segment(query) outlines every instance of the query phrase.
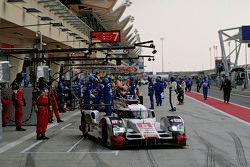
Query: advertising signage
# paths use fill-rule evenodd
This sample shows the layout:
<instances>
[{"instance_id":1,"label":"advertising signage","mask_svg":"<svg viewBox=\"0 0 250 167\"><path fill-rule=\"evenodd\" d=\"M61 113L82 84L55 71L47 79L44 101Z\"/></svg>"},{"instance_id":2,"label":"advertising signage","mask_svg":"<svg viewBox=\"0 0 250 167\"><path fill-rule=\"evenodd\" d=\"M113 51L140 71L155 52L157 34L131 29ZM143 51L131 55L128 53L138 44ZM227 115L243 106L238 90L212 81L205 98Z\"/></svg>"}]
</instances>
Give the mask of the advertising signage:
<instances>
[{"instance_id":1,"label":"advertising signage","mask_svg":"<svg viewBox=\"0 0 250 167\"><path fill-rule=\"evenodd\" d=\"M241 39L243 43L249 43L250 41L250 26L242 26L241 29Z\"/></svg>"},{"instance_id":2,"label":"advertising signage","mask_svg":"<svg viewBox=\"0 0 250 167\"><path fill-rule=\"evenodd\" d=\"M90 35L91 43L111 43L120 42L121 38L120 35L120 31L96 31L94 32L90 32Z\"/></svg>"}]
</instances>

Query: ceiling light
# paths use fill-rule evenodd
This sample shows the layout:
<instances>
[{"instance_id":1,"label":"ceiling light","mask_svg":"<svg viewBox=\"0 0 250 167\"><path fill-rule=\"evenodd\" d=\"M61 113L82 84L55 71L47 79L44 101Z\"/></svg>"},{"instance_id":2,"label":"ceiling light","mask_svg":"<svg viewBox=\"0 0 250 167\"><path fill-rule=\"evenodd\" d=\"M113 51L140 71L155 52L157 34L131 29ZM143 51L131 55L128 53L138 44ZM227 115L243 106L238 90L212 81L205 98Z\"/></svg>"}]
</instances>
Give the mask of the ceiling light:
<instances>
[{"instance_id":1,"label":"ceiling light","mask_svg":"<svg viewBox=\"0 0 250 167\"><path fill-rule=\"evenodd\" d=\"M21 2L25 2L26 1L20 0L8 0L9 3Z\"/></svg>"},{"instance_id":2,"label":"ceiling light","mask_svg":"<svg viewBox=\"0 0 250 167\"><path fill-rule=\"evenodd\" d=\"M41 17L41 20L44 21L52 21L53 19L49 17Z\"/></svg>"},{"instance_id":3,"label":"ceiling light","mask_svg":"<svg viewBox=\"0 0 250 167\"><path fill-rule=\"evenodd\" d=\"M60 27L64 25L60 22L58 23L52 23L51 22L52 26L56 27Z\"/></svg>"},{"instance_id":4,"label":"ceiling light","mask_svg":"<svg viewBox=\"0 0 250 167\"><path fill-rule=\"evenodd\" d=\"M27 8L23 7L26 11L28 13L40 13L42 11L37 10L39 9L33 8Z\"/></svg>"},{"instance_id":5,"label":"ceiling light","mask_svg":"<svg viewBox=\"0 0 250 167\"><path fill-rule=\"evenodd\" d=\"M70 30L66 28L64 28L60 29L64 32L69 31L70 31Z\"/></svg>"}]
</instances>

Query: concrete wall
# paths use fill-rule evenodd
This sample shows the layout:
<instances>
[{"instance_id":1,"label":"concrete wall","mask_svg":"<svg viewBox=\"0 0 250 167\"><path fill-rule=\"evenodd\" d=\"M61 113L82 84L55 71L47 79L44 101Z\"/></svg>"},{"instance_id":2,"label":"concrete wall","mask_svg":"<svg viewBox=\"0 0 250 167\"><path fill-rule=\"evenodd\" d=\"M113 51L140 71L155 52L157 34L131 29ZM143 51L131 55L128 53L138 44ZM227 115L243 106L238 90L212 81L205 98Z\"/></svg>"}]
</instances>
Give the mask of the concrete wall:
<instances>
[{"instance_id":1,"label":"concrete wall","mask_svg":"<svg viewBox=\"0 0 250 167\"><path fill-rule=\"evenodd\" d=\"M39 16L47 16L51 18L56 22L62 22L65 28L72 30L70 31L76 33L85 39L89 38L83 34L60 18L55 15L46 8L44 8L42 4L37 3L37 1L33 0L29 0L28 3L8 3L7 0L0 0L0 13L1 23L5 23L5 24L0 24L0 27L4 27L7 25L5 21L12 23L14 23L9 25L19 25L21 26L26 25L39 24L50 23L47 21L41 21ZM45 25L43 26L35 26L22 28L12 29L5 29L1 30L2 34L1 35L0 42L13 45L17 48L32 48L34 41L36 32L39 31L42 33L45 44L46 40L61 41L71 41L76 39L70 35L66 32L62 32L60 28L49 25ZM23 60L18 59L14 58L10 58L10 62L12 66L11 71L11 82L14 80L17 73L22 71L23 65ZM70 47L77 47L87 45L82 42L65 42L64 45ZM33 14L35 13L27 13L23 7L30 7L35 8L41 11L41 13ZM60 68L58 65L52 64L52 74L59 72ZM17 31L23 35L18 37L12 34ZM59 43L48 44L53 46L47 46L48 48L52 48L59 44ZM26 55L15 55L20 58L24 58Z\"/></svg>"}]
</instances>

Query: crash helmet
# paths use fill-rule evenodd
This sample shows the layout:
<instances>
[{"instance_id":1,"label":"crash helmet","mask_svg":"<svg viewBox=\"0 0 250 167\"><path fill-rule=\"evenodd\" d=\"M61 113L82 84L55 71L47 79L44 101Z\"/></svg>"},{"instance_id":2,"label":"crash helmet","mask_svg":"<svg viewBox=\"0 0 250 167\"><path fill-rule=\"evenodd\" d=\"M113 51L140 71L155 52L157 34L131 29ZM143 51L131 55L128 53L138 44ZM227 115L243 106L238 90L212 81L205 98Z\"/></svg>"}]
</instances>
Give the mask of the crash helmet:
<instances>
[{"instance_id":1,"label":"crash helmet","mask_svg":"<svg viewBox=\"0 0 250 167\"><path fill-rule=\"evenodd\" d=\"M94 82L95 81L95 77L93 75L89 75L88 78L89 83L90 82Z\"/></svg>"},{"instance_id":2,"label":"crash helmet","mask_svg":"<svg viewBox=\"0 0 250 167\"><path fill-rule=\"evenodd\" d=\"M135 78L134 74L133 76L132 74L130 77L130 80L134 80Z\"/></svg>"},{"instance_id":3,"label":"crash helmet","mask_svg":"<svg viewBox=\"0 0 250 167\"><path fill-rule=\"evenodd\" d=\"M103 80L103 84L106 85L109 83L109 79L106 77L104 77Z\"/></svg>"},{"instance_id":4,"label":"crash helmet","mask_svg":"<svg viewBox=\"0 0 250 167\"><path fill-rule=\"evenodd\" d=\"M65 76L64 75L60 75L60 81L65 81Z\"/></svg>"},{"instance_id":5,"label":"crash helmet","mask_svg":"<svg viewBox=\"0 0 250 167\"><path fill-rule=\"evenodd\" d=\"M40 77L38 81L38 86L40 89L44 89L47 85L47 82L45 78L44 77Z\"/></svg>"},{"instance_id":6,"label":"crash helmet","mask_svg":"<svg viewBox=\"0 0 250 167\"><path fill-rule=\"evenodd\" d=\"M16 81L18 82L22 82L23 78L22 73L17 73L16 76Z\"/></svg>"},{"instance_id":7,"label":"crash helmet","mask_svg":"<svg viewBox=\"0 0 250 167\"><path fill-rule=\"evenodd\" d=\"M171 82L175 81L175 79L176 78L172 77L170 79Z\"/></svg>"},{"instance_id":8,"label":"crash helmet","mask_svg":"<svg viewBox=\"0 0 250 167\"><path fill-rule=\"evenodd\" d=\"M152 79L149 75L148 77L148 81L151 82L152 80Z\"/></svg>"},{"instance_id":9,"label":"crash helmet","mask_svg":"<svg viewBox=\"0 0 250 167\"><path fill-rule=\"evenodd\" d=\"M156 82L160 82L161 81L161 77L159 76L156 77Z\"/></svg>"}]
</instances>

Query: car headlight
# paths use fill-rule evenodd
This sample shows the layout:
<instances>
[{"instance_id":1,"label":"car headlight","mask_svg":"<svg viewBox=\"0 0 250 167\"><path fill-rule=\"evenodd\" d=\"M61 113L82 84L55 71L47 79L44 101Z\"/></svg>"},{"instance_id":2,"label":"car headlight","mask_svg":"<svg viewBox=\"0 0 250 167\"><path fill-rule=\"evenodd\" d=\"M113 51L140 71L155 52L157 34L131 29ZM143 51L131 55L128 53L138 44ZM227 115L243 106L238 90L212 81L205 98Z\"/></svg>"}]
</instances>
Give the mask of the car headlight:
<instances>
[{"instance_id":1,"label":"car headlight","mask_svg":"<svg viewBox=\"0 0 250 167\"><path fill-rule=\"evenodd\" d=\"M113 127L113 132L114 136L118 136L124 133L126 130L124 127L115 127L114 129Z\"/></svg>"},{"instance_id":2,"label":"car headlight","mask_svg":"<svg viewBox=\"0 0 250 167\"><path fill-rule=\"evenodd\" d=\"M169 127L169 130L172 131L184 131L184 125L182 124L178 124L180 125L174 125Z\"/></svg>"}]
</instances>

